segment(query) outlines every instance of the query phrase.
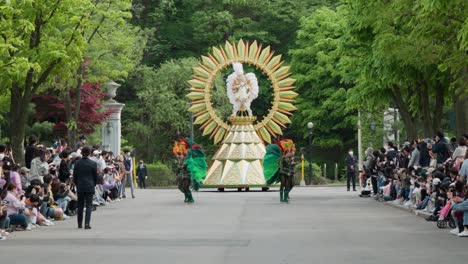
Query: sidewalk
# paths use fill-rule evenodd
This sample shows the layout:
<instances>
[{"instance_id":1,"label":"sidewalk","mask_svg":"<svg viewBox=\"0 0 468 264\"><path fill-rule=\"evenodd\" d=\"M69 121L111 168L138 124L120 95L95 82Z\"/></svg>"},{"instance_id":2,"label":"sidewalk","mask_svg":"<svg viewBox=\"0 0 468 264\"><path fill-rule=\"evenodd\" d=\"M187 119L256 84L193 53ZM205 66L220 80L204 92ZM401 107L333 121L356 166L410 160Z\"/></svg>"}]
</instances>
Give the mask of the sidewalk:
<instances>
[{"instance_id":1,"label":"sidewalk","mask_svg":"<svg viewBox=\"0 0 468 264\"><path fill-rule=\"evenodd\" d=\"M417 210L413 208L409 208L405 206L397 204L394 203L394 201L390 201L388 202L384 202L382 203L388 206L391 206L398 209L412 213L413 213L417 216L424 218L428 217L432 214L428 212L423 210Z\"/></svg>"}]
</instances>

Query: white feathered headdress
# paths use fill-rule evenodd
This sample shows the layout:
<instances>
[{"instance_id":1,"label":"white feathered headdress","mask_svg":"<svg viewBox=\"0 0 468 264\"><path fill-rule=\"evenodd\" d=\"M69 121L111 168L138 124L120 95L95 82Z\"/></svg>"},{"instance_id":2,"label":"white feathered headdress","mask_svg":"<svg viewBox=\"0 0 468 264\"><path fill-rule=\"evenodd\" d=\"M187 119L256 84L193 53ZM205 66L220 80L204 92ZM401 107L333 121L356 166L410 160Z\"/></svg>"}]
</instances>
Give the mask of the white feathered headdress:
<instances>
[{"instance_id":1,"label":"white feathered headdress","mask_svg":"<svg viewBox=\"0 0 468 264\"><path fill-rule=\"evenodd\" d=\"M242 63L235 62L231 65L233 65L234 72L228 76L227 81L227 93L229 100L231 104L236 104L235 97L235 92L233 88L237 87L233 87L235 83L238 78L244 75L243 67ZM251 102L256 98L258 97L258 91L259 89L257 79L254 73L246 73L245 76L246 79L249 87L249 101Z\"/></svg>"}]
</instances>

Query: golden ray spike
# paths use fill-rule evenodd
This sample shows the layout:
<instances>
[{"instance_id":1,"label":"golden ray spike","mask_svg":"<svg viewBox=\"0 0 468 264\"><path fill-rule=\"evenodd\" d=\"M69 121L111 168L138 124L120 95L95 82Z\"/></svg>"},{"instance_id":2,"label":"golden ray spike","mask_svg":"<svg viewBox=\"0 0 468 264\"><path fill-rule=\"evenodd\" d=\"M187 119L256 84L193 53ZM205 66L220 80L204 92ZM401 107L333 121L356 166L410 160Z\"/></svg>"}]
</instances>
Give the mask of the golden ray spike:
<instances>
[{"instance_id":1,"label":"golden ray spike","mask_svg":"<svg viewBox=\"0 0 468 264\"><path fill-rule=\"evenodd\" d=\"M270 46L269 46L262 50L262 53L261 51L260 55L258 59L258 63L264 67L267 62L267 58L270 57Z\"/></svg>"},{"instance_id":2,"label":"golden ray spike","mask_svg":"<svg viewBox=\"0 0 468 264\"><path fill-rule=\"evenodd\" d=\"M291 78L287 78L287 79L282 80L278 82L278 87L287 87L293 85L296 81L296 80Z\"/></svg>"},{"instance_id":3,"label":"golden ray spike","mask_svg":"<svg viewBox=\"0 0 468 264\"><path fill-rule=\"evenodd\" d=\"M213 47L213 52L215 57L219 64L223 64L225 63L225 59L222 53L217 47Z\"/></svg>"},{"instance_id":4,"label":"golden ray spike","mask_svg":"<svg viewBox=\"0 0 468 264\"><path fill-rule=\"evenodd\" d=\"M271 136L270 134L264 126L263 126L259 128L258 133L263 140L268 143L271 143Z\"/></svg>"},{"instance_id":5,"label":"golden ray spike","mask_svg":"<svg viewBox=\"0 0 468 264\"><path fill-rule=\"evenodd\" d=\"M204 89L206 85L206 83L202 81L195 79L193 79L187 82L194 88L200 88Z\"/></svg>"},{"instance_id":6,"label":"golden ray spike","mask_svg":"<svg viewBox=\"0 0 468 264\"><path fill-rule=\"evenodd\" d=\"M214 138L214 144L216 144L223 140L227 130L226 129L221 127L217 132Z\"/></svg>"},{"instance_id":7,"label":"golden ray spike","mask_svg":"<svg viewBox=\"0 0 468 264\"><path fill-rule=\"evenodd\" d=\"M242 39L241 38L237 45L237 51L238 57L242 60L246 57L245 54L245 45Z\"/></svg>"},{"instance_id":8,"label":"golden ray spike","mask_svg":"<svg viewBox=\"0 0 468 264\"><path fill-rule=\"evenodd\" d=\"M216 122L212 121L214 122L210 122L203 130L203 134L201 135L205 136L211 134L211 133L217 126Z\"/></svg>"},{"instance_id":9,"label":"golden ray spike","mask_svg":"<svg viewBox=\"0 0 468 264\"><path fill-rule=\"evenodd\" d=\"M294 111L298 109L293 105L294 104L283 102L279 102L278 106L279 108L280 109L288 111Z\"/></svg>"},{"instance_id":10,"label":"golden ray spike","mask_svg":"<svg viewBox=\"0 0 468 264\"><path fill-rule=\"evenodd\" d=\"M298 96L299 95L295 92L293 91L280 91L279 94L280 98L283 99L287 98L288 99L292 99Z\"/></svg>"},{"instance_id":11,"label":"golden ray spike","mask_svg":"<svg viewBox=\"0 0 468 264\"><path fill-rule=\"evenodd\" d=\"M217 64L209 57L205 56L202 56L202 61L204 66L205 66L211 71L215 70L217 68Z\"/></svg>"},{"instance_id":12,"label":"golden ray spike","mask_svg":"<svg viewBox=\"0 0 468 264\"><path fill-rule=\"evenodd\" d=\"M225 48L225 50L228 60L235 60L236 56L236 54L234 48L229 41L226 41Z\"/></svg>"},{"instance_id":13,"label":"golden ray spike","mask_svg":"<svg viewBox=\"0 0 468 264\"><path fill-rule=\"evenodd\" d=\"M291 121L288 117L288 116L278 112L275 112L273 115L273 117L279 121L281 122L279 123L286 124L290 124L291 122Z\"/></svg>"},{"instance_id":14,"label":"golden ray spike","mask_svg":"<svg viewBox=\"0 0 468 264\"><path fill-rule=\"evenodd\" d=\"M258 53L259 48L256 40L250 45L249 52L249 59L252 61L256 61L256 56Z\"/></svg>"},{"instance_id":15,"label":"golden ray spike","mask_svg":"<svg viewBox=\"0 0 468 264\"><path fill-rule=\"evenodd\" d=\"M274 72L275 70L273 69L281 63L281 59L282 55L278 55L274 57L273 57L267 65L268 69L269 67L272 72Z\"/></svg>"},{"instance_id":16,"label":"golden ray spike","mask_svg":"<svg viewBox=\"0 0 468 264\"><path fill-rule=\"evenodd\" d=\"M196 118L193 124L202 124L206 122L210 117L210 114L207 112L201 115Z\"/></svg>"},{"instance_id":17,"label":"golden ray spike","mask_svg":"<svg viewBox=\"0 0 468 264\"><path fill-rule=\"evenodd\" d=\"M202 111L206 111L206 104L202 103L198 103L200 104L195 104L191 106L188 110L190 112L194 112L194 113Z\"/></svg>"},{"instance_id":18,"label":"golden ray spike","mask_svg":"<svg viewBox=\"0 0 468 264\"><path fill-rule=\"evenodd\" d=\"M205 94L202 92L190 92L190 93L186 95L186 97L192 100L200 100L204 98Z\"/></svg>"},{"instance_id":19,"label":"golden ray spike","mask_svg":"<svg viewBox=\"0 0 468 264\"><path fill-rule=\"evenodd\" d=\"M276 77L278 80L279 78L279 77L285 74L289 73L290 66L283 66L279 68L280 69L275 70L273 74L272 75Z\"/></svg>"},{"instance_id":20,"label":"golden ray spike","mask_svg":"<svg viewBox=\"0 0 468 264\"><path fill-rule=\"evenodd\" d=\"M196 75L203 78L204 79L208 79L210 75L210 73L204 69L200 67L193 67L192 69L195 75Z\"/></svg>"}]
</instances>

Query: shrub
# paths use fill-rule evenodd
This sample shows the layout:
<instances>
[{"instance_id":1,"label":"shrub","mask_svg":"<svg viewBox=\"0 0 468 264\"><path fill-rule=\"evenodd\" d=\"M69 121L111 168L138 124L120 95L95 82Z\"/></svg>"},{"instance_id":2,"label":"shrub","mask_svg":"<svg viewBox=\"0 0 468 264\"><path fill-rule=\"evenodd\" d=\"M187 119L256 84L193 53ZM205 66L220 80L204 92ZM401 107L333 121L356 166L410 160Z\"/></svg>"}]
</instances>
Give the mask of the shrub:
<instances>
[{"instance_id":1,"label":"shrub","mask_svg":"<svg viewBox=\"0 0 468 264\"><path fill-rule=\"evenodd\" d=\"M176 178L175 174L169 167L169 166L163 163L159 162L151 164L146 164L148 172L148 177L146 181L146 185L149 187L162 187L175 186L176 182Z\"/></svg>"}]
</instances>

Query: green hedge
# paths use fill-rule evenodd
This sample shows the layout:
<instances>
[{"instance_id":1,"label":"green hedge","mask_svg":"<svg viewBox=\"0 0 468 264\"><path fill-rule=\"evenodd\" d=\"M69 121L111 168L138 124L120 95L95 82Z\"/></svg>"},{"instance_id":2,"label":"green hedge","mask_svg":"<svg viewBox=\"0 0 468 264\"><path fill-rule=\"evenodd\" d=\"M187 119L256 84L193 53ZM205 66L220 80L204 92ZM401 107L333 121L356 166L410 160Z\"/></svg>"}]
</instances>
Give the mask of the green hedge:
<instances>
[{"instance_id":1,"label":"green hedge","mask_svg":"<svg viewBox=\"0 0 468 264\"><path fill-rule=\"evenodd\" d=\"M159 163L150 164L146 164L147 166L148 173L148 177L146 181L146 185L149 187L162 187L175 186L176 182L176 177L174 172L166 164L158 162Z\"/></svg>"}]
</instances>

